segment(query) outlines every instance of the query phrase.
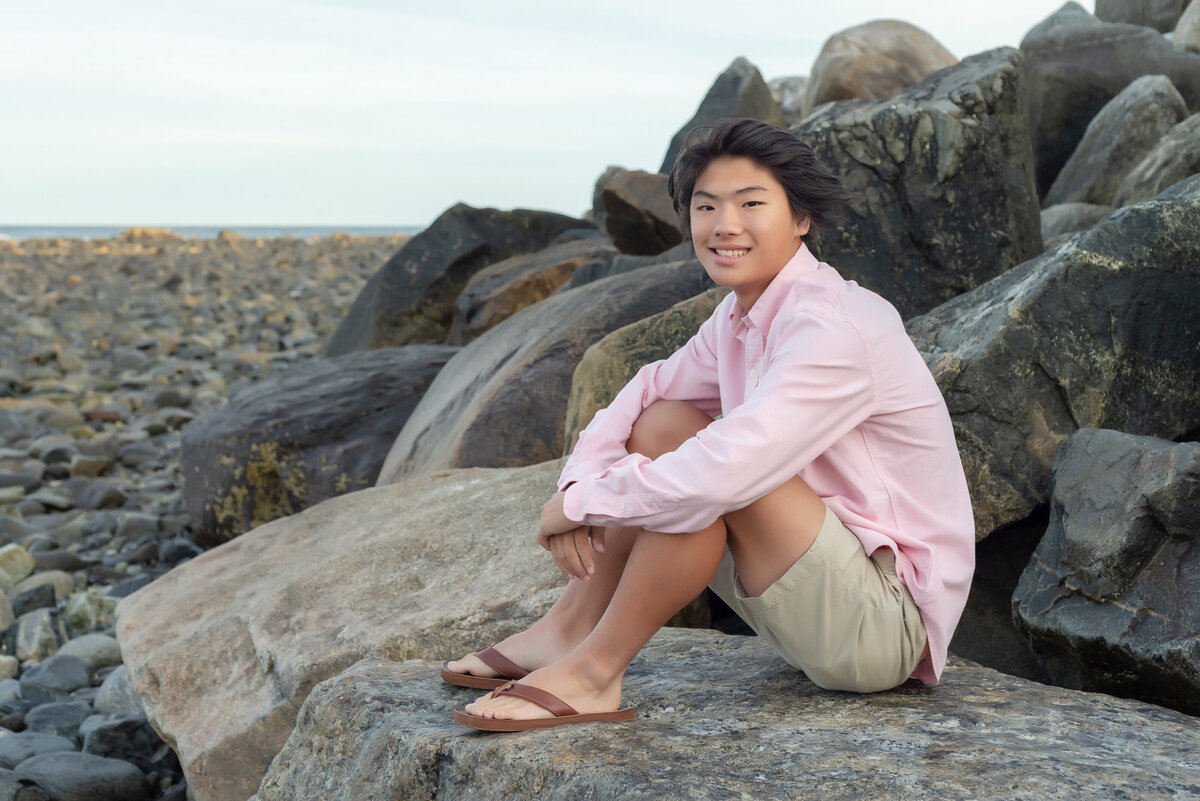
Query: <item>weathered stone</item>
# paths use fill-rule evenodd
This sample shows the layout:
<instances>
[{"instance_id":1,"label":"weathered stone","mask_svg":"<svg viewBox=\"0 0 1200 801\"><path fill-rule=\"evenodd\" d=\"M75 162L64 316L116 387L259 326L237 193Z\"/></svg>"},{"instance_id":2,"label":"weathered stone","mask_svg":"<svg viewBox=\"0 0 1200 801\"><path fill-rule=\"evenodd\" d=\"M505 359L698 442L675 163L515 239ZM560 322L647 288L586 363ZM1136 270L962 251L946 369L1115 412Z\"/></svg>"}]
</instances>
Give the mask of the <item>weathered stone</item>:
<instances>
[{"instance_id":1,"label":"weathered stone","mask_svg":"<svg viewBox=\"0 0 1200 801\"><path fill-rule=\"evenodd\" d=\"M80 688L90 686L91 678L91 671L87 662L74 656L66 655L55 655L24 672L20 679L22 696L35 703L45 703L69 700L71 692Z\"/></svg>"},{"instance_id":2,"label":"weathered stone","mask_svg":"<svg viewBox=\"0 0 1200 801\"><path fill-rule=\"evenodd\" d=\"M351 353L337 358L315 359L257 383L231 396L229 403L203 415L184 430L181 448L185 499L194 536L202 546L223 542L265 522L294 513L327 498L373 485L392 443L433 379L457 349L443 346L418 345Z\"/></svg>"},{"instance_id":3,"label":"weathered stone","mask_svg":"<svg viewBox=\"0 0 1200 801\"><path fill-rule=\"evenodd\" d=\"M77 747L71 740L57 735L34 732L19 732L0 737L0 767L11 769L22 762L37 754L59 751L74 751Z\"/></svg>"},{"instance_id":4,"label":"weathered stone","mask_svg":"<svg viewBox=\"0 0 1200 801\"><path fill-rule=\"evenodd\" d=\"M59 646L69 638L56 609L40 608L23 614L16 622L15 654L19 660L44 660L56 653Z\"/></svg>"},{"instance_id":5,"label":"weathered stone","mask_svg":"<svg viewBox=\"0 0 1200 801\"><path fill-rule=\"evenodd\" d=\"M1180 50L1193 53L1200 53L1200 5L1193 1L1188 4L1174 31L1172 41L1173 46Z\"/></svg>"},{"instance_id":6,"label":"weathered stone","mask_svg":"<svg viewBox=\"0 0 1200 801\"><path fill-rule=\"evenodd\" d=\"M814 233L810 247L842 274L887 297L905 318L928 310L1042 252L1038 203L1034 192L1022 60L1017 50L1003 48L971 57L886 101L848 101L826 105L808 115L795 132L812 146L854 194L845 223Z\"/></svg>"},{"instance_id":7,"label":"weathered stone","mask_svg":"<svg viewBox=\"0 0 1200 801\"><path fill-rule=\"evenodd\" d=\"M826 40L814 63L807 83L804 107L806 114L825 102L860 99L885 99L919 83L936 71L957 64L958 60L929 33L908 23L896 20L874 20L836 33Z\"/></svg>"},{"instance_id":8,"label":"weathered stone","mask_svg":"<svg viewBox=\"0 0 1200 801\"><path fill-rule=\"evenodd\" d=\"M133 764L146 773L167 769L177 773L179 767L178 760L149 724L144 712L131 710L117 713L91 725L83 739L83 752L109 758L124 760Z\"/></svg>"},{"instance_id":9,"label":"weathered stone","mask_svg":"<svg viewBox=\"0 0 1200 801\"><path fill-rule=\"evenodd\" d=\"M435 379L395 441L380 472L377 486L454 467L520 466L558 457L563 451L564 420L572 372L588 346L616 328L642 318L705 290L711 283L698 261L652 266L554 296L509 318L464 348Z\"/></svg>"},{"instance_id":10,"label":"weathered stone","mask_svg":"<svg viewBox=\"0 0 1200 801\"><path fill-rule=\"evenodd\" d=\"M115 638L105 634L92 633L80 636L71 640L60 647L58 654L75 656L87 662L93 671L108 667L122 664L122 659L119 644Z\"/></svg>"},{"instance_id":11,"label":"weathered stone","mask_svg":"<svg viewBox=\"0 0 1200 801\"><path fill-rule=\"evenodd\" d=\"M1169 79L1161 75L1146 75L1133 81L1103 107L1088 125L1079 144L1058 175L1046 196L1044 204L1048 206L1071 202L1111 205L1123 178L1140 163L1171 128L1188 116L1188 107Z\"/></svg>"},{"instance_id":12,"label":"weathered stone","mask_svg":"<svg viewBox=\"0 0 1200 801\"><path fill-rule=\"evenodd\" d=\"M593 197L593 214L603 225L615 245L621 252L637 255L655 255L683 242L682 225L667 190L667 175L628 170L610 166L597 182Z\"/></svg>"},{"instance_id":13,"label":"weathered stone","mask_svg":"<svg viewBox=\"0 0 1200 801\"><path fill-rule=\"evenodd\" d=\"M642 366L666 357L686 344L730 290L718 287L676 304L667 310L617 329L587 349L574 372L567 408L564 437L566 454L573 449L579 433L599 410L606 407Z\"/></svg>"},{"instance_id":14,"label":"weathered stone","mask_svg":"<svg viewBox=\"0 0 1200 801\"><path fill-rule=\"evenodd\" d=\"M590 260L575 270L569 280L557 291L561 293L606 278L654 265L693 260L697 257L690 239L655 256L644 256L621 254Z\"/></svg>"},{"instance_id":15,"label":"weathered stone","mask_svg":"<svg viewBox=\"0 0 1200 801\"><path fill-rule=\"evenodd\" d=\"M18 778L33 781L55 801L145 801L152 798L144 774L132 763L78 752L55 752L32 757L16 767L14 772Z\"/></svg>"},{"instance_id":16,"label":"weathered stone","mask_svg":"<svg viewBox=\"0 0 1200 801\"><path fill-rule=\"evenodd\" d=\"M32 573L35 567L34 560L26 550L17 544L10 544L0 547L0 584L4 587L11 587Z\"/></svg>"},{"instance_id":17,"label":"weathered stone","mask_svg":"<svg viewBox=\"0 0 1200 801\"><path fill-rule=\"evenodd\" d=\"M56 598L67 598L74 590L74 579L70 574L60 570L46 570L27 577L15 585L10 592L19 593L32 589L38 586L47 585L53 587Z\"/></svg>"},{"instance_id":18,"label":"weathered stone","mask_svg":"<svg viewBox=\"0 0 1200 801\"><path fill-rule=\"evenodd\" d=\"M127 501L129 497L124 490L105 480L97 480L90 483L78 496L76 504L80 509L112 509L122 507Z\"/></svg>"},{"instance_id":19,"label":"weathered stone","mask_svg":"<svg viewBox=\"0 0 1200 801\"><path fill-rule=\"evenodd\" d=\"M807 76L784 76L770 80L768 84L772 97L779 106L784 122L784 127L791 127L799 123L806 112L804 104L808 80Z\"/></svg>"},{"instance_id":20,"label":"weathered stone","mask_svg":"<svg viewBox=\"0 0 1200 801\"><path fill-rule=\"evenodd\" d=\"M1134 80L1144 75L1165 75L1175 85L1190 109L1200 108L1200 55L1180 51L1154 30L1134 25L1101 22L1072 1L1027 34L1020 47L1026 57L1029 93L1029 116L1033 129L1038 196L1044 196L1081 139L1089 123L1101 108Z\"/></svg>"},{"instance_id":21,"label":"weathered stone","mask_svg":"<svg viewBox=\"0 0 1200 801\"><path fill-rule=\"evenodd\" d=\"M1149 27L1163 33L1171 31L1175 28L1183 9L1191 0L1095 0L1095 15L1099 20Z\"/></svg>"},{"instance_id":22,"label":"weathered stone","mask_svg":"<svg viewBox=\"0 0 1200 801\"><path fill-rule=\"evenodd\" d=\"M80 725L92 712L91 704L75 701L64 701L39 704L25 714L25 730L55 735L74 740L78 739Z\"/></svg>"},{"instance_id":23,"label":"weathered stone","mask_svg":"<svg viewBox=\"0 0 1200 801\"><path fill-rule=\"evenodd\" d=\"M446 659L471 652L529 626L547 610L561 588L562 576L533 539L542 502L553 492L561 461L515 470L465 470L335 497L292 517L267 524L182 565L121 602L117 631L127 671L152 723L179 755L191 794L200 801L244 799L253 793L265 769L292 729L297 709L313 685L367 656Z\"/></svg>"},{"instance_id":24,"label":"weathered stone","mask_svg":"<svg viewBox=\"0 0 1200 801\"><path fill-rule=\"evenodd\" d=\"M559 234L567 229L588 227L587 222L557 214L520 209L511 211L476 209L461 203L450 208L388 260L368 282L326 347L326 356L343 355L353 351L410 344L443 342L451 322L454 301L471 275L490 264L521 253L529 253L547 246Z\"/></svg>"},{"instance_id":25,"label":"weathered stone","mask_svg":"<svg viewBox=\"0 0 1200 801\"><path fill-rule=\"evenodd\" d=\"M606 258L616 254L616 250L607 239L587 238L552 245L534 253L514 256L480 270L472 276L455 302L455 316L446 340L450 345L464 345L517 312L547 297L564 284L578 267L592 260Z\"/></svg>"},{"instance_id":26,"label":"weathered stone","mask_svg":"<svg viewBox=\"0 0 1200 801\"><path fill-rule=\"evenodd\" d=\"M1079 427L1098 426L1169 438L1200 435L1200 349L1196 349L1200 273L1200 177L1194 177L1156 198L1114 214L1064 245L908 323L908 329L946 397L971 491L979 540L1003 525L1023 519L1049 500L1051 463L1061 444Z\"/></svg>"},{"instance_id":27,"label":"weathered stone","mask_svg":"<svg viewBox=\"0 0 1200 801\"><path fill-rule=\"evenodd\" d=\"M1171 129L1156 145L1145 158L1130 171L1121 182L1114 197L1114 205L1124 206L1150 198L1190 176L1200 172L1200 114L1194 114Z\"/></svg>"},{"instance_id":28,"label":"weathered stone","mask_svg":"<svg viewBox=\"0 0 1200 801\"><path fill-rule=\"evenodd\" d=\"M55 607L57 598L54 587L49 584L41 584L19 593L13 593L9 615L5 615L3 607L7 600L0 602L0 626L4 626L4 619L9 617L8 626L17 617L35 609L46 607Z\"/></svg>"},{"instance_id":29,"label":"weathered stone","mask_svg":"<svg viewBox=\"0 0 1200 801\"><path fill-rule=\"evenodd\" d=\"M144 712L143 706L139 697L130 684L127 671L123 665L118 667L106 677L101 684L93 705L97 713L107 715L130 711Z\"/></svg>"},{"instance_id":30,"label":"weathered stone","mask_svg":"<svg viewBox=\"0 0 1200 801\"><path fill-rule=\"evenodd\" d=\"M757 119L779 125L784 123L778 106L758 69L743 57L738 57L716 79L691 119L673 136L659 171L665 174L670 172L683 145L687 133L697 126L711 124L728 117L741 117Z\"/></svg>"},{"instance_id":31,"label":"weathered stone","mask_svg":"<svg viewBox=\"0 0 1200 801\"><path fill-rule=\"evenodd\" d=\"M1051 239L1085 230L1109 215L1115 210L1113 207L1083 203L1064 203L1046 208L1041 213L1041 223L1043 239L1049 249Z\"/></svg>"},{"instance_id":32,"label":"weathered stone","mask_svg":"<svg viewBox=\"0 0 1200 801\"><path fill-rule=\"evenodd\" d=\"M273 763L253 801L381 799L605 798L786 799L1037 799L1071 801L1107 801L1112 798L1171 799L1200 793L1200 721L1140 702L1105 698L1037 684L958 661L948 666L938 688L908 685L894 691L868 695L822 691L777 657L760 638L732 637L710 632L667 630L657 634L634 662L625 679L624 702L636 706L639 715L632 723L573 726L524 734L476 735L452 722L449 713L475 696L442 685L434 662L366 660L315 688L299 715L296 730Z\"/></svg>"},{"instance_id":33,"label":"weathered stone","mask_svg":"<svg viewBox=\"0 0 1200 801\"><path fill-rule=\"evenodd\" d=\"M1139 698L1195 715L1200 713L1200 477L1200 446L1098 429L1081 429L1069 439L1056 457L1049 525L1013 596L1014 615L1054 682L1069 687Z\"/></svg>"},{"instance_id":34,"label":"weathered stone","mask_svg":"<svg viewBox=\"0 0 1200 801\"><path fill-rule=\"evenodd\" d=\"M82 633L90 631L105 623L111 622L118 602L117 598L98 595L90 592L74 594L67 603L62 612L63 618L75 633Z\"/></svg>"},{"instance_id":35,"label":"weathered stone","mask_svg":"<svg viewBox=\"0 0 1200 801\"><path fill-rule=\"evenodd\" d=\"M48 797L38 788L28 783L24 783L17 779L12 771L0 768L0 801L48 801Z\"/></svg>"}]
</instances>

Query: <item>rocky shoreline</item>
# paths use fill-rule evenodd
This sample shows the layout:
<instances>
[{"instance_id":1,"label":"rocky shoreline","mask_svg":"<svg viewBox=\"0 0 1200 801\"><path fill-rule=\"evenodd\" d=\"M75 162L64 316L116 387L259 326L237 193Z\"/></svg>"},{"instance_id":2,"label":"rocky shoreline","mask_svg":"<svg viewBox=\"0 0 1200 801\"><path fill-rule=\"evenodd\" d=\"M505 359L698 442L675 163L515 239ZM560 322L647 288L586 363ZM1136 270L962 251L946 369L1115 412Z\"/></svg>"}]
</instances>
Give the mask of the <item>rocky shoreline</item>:
<instances>
[{"instance_id":1,"label":"rocky shoreline","mask_svg":"<svg viewBox=\"0 0 1200 801\"><path fill-rule=\"evenodd\" d=\"M88 787L121 788L122 798L184 798L179 760L150 726L126 677L114 632L114 609L120 599L203 551L193 537L181 495L180 428L196 416L224 404L233 391L321 354L322 348L372 273L407 241L407 236L248 239L226 233L214 239L183 239L167 231L133 229L107 240L36 239L0 242L0 325L7 334L0 342L0 604L0 735L0 798L45 798L30 782L88 796Z\"/></svg>"}]
</instances>

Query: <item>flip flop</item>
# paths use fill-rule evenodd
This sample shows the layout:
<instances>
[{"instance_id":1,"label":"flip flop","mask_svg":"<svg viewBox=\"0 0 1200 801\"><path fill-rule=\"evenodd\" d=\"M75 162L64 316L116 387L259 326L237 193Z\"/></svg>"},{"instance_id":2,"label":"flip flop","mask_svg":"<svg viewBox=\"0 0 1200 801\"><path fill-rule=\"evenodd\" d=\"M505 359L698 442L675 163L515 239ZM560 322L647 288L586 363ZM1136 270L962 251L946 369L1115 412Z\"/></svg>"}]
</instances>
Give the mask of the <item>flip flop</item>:
<instances>
[{"instance_id":1,"label":"flip flop","mask_svg":"<svg viewBox=\"0 0 1200 801\"><path fill-rule=\"evenodd\" d=\"M471 715L462 710L454 710L452 719L460 724L488 731L524 731L573 724L596 722L617 722L630 720L635 717L635 708L629 707L611 712L582 714L552 694L532 686L513 683L493 690L491 697L510 695L529 701L549 711L555 717L520 720L496 719Z\"/></svg>"},{"instance_id":2,"label":"flip flop","mask_svg":"<svg viewBox=\"0 0 1200 801\"><path fill-rule=\"evenodd\" d=\"M451 671L447 668L449 660L442 663L440 675L443 680L453 685L481 689L494 689L527 676L528 672L509 660L490 646L473 654L499 675L495 677L486 677Z\"/></svg>"}]
</instances>

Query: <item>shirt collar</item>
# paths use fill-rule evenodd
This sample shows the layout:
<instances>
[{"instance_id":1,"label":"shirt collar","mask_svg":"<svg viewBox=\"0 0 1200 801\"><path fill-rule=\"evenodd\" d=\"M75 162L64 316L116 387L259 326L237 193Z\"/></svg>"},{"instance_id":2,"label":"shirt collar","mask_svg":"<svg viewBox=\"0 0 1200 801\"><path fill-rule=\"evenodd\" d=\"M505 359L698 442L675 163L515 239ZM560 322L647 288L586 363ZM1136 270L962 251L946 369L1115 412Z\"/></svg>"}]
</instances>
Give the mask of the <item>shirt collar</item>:
<instances>
[{"instance_id":1,"label":"shirt collar","mask_svg":"<svg viewBox=\"0 0 1200 801\"><path fill-rule=\"evenodd\" d=\"M799 248L793 256L776 275L754 304L749 312L745 311L735 298L730 310L729 318L734 331L738 332L744 327L753 327L763 331L767 331L788 294L791 287L799 277L818 268L819 262L808 249L806 244L802 242Z\"/></svg>"}]
</instances>

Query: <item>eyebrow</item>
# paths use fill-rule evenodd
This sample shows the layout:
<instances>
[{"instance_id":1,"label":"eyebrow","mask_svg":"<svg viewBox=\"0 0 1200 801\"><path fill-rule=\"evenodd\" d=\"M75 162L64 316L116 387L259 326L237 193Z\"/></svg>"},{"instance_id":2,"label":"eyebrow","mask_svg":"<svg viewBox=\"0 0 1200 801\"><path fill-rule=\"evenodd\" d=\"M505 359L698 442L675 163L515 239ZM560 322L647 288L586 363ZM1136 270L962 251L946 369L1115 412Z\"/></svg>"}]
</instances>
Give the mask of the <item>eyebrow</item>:
<instances>
[{"instance_id":1,"label":"eyebrow","mask_svg":"<svg viewBox=\"0 0 1200 801\"><path fill-rule=\"evenodd\" d=\"M768 191L766 188L758 185L752 185L736 190L733 194L736 196L755 191ZM703 190L694 190L692 197L694 198L701 197L711 199L717 199L716 195Z\"/></svg>"}]
</instances>

